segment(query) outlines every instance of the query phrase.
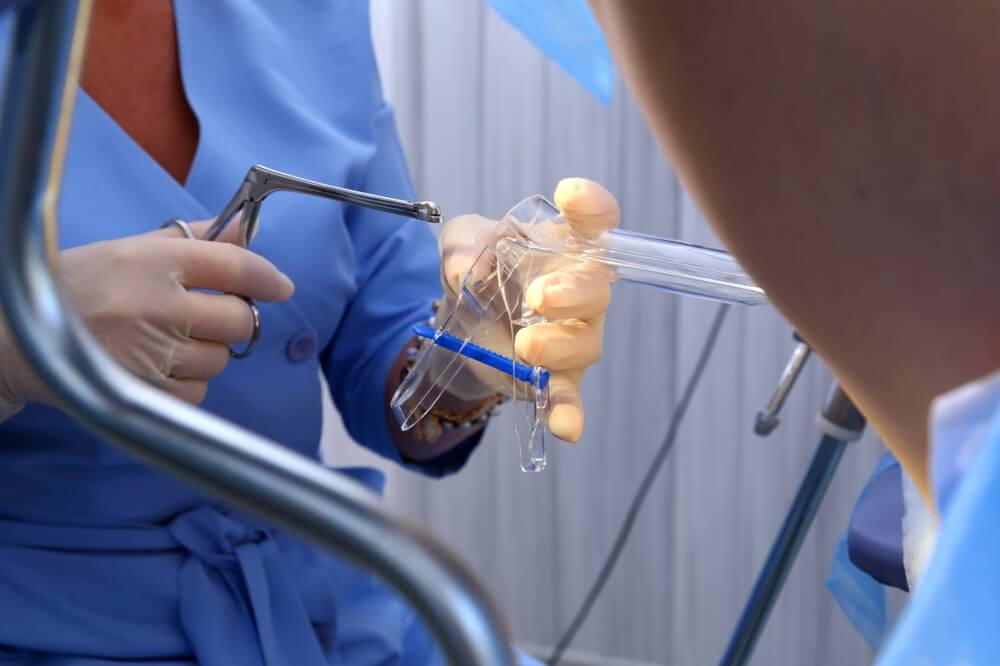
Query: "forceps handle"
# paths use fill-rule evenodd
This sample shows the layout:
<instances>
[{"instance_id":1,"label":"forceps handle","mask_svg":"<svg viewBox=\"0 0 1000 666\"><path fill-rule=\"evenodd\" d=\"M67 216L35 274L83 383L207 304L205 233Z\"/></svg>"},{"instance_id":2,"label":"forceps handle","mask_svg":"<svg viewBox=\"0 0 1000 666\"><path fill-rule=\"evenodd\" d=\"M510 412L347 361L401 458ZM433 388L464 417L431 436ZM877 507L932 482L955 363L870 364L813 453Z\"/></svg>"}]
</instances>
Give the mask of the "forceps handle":
<instances>
[{"instance_id":1,"label":"forceps handle","mask_svg":"<svg viewBox=\"0 0 1000 666\"><path fill-rule=\"evenodd\" d=\"M243 230L245 243L248 245L256 230L258 213L261 202L272 193L282 191L293 192L335 200L345 203L408 217L435 224L442 221L441 209L434 203L427 201L411 201L343 188L291 175L259 165L253 165L236 193L205 235L205 240L216 240L236 213L243 209L244 213L240 223Z\"/></svg>"}]
</instances>

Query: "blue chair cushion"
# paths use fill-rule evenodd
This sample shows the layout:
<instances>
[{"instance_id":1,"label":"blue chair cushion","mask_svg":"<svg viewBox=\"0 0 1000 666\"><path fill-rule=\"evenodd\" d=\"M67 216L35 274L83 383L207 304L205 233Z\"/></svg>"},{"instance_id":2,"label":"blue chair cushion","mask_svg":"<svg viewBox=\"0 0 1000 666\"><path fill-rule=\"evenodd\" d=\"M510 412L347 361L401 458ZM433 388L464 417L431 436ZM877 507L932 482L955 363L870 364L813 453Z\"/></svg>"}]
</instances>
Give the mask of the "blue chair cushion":
<instances>
[{"instance_id":1,"label":"blue chair cushion","mask_svg":"<svg viewBox=\"0 0 1000 666\"><path fill-rule=\"evenodd\" d=\"M902 472L898 462L885 468L872 479L868 490L857 504L850 520L848 531L848 555L853 564L879 582L908 592L903 559L902 519L905 512L902 489Z\"/></svg>"}]
</instances>

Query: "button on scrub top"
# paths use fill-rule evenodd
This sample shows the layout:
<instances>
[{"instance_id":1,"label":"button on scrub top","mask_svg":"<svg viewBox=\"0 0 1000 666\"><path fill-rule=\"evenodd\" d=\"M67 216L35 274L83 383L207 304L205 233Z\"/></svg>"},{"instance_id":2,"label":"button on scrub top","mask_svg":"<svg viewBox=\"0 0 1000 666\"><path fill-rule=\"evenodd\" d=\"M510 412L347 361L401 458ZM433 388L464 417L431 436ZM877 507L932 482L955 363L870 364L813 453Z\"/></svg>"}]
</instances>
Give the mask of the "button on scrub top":
<instances>
[{"instance_id":1,"label":"button on scrub top","mask_svg":"<svg viewBox=\"0 0 1000 666\"><path fill-rule=\"evenodd\" d=\"M0 662L71 665L145 663L220 666L431 663L435 659L428 635L410 609L372 577L212 501L89 434L56 409L31 404L0 427ZM178 184L82 91L77 96L60 211L60 243L69 247L151 231L169 219L206 220L221 211L251 165L257 163L312 179L391 196L413 198L391 111L382 98L370 40L367 3L358 1L174 0L185 93L201 126L199 144L187 183ZM262 205L260 230L251 247L295 280L296 295L286 304L259 304L263 337L250 359L232 362L210 385L204 408L309 456L317 457L321 428L321 371L352 438L384 456L399 461L386 425L383 391L389 368L406 341L411 324L428 318L432 299L439 295L437 248L432 232L424 223L300 195L275 194ZM460 468L472 447L465 450L423 470L440 475ZM377 471L343 470L377 492L382 484Z\"/></svg>"}]
</instances>

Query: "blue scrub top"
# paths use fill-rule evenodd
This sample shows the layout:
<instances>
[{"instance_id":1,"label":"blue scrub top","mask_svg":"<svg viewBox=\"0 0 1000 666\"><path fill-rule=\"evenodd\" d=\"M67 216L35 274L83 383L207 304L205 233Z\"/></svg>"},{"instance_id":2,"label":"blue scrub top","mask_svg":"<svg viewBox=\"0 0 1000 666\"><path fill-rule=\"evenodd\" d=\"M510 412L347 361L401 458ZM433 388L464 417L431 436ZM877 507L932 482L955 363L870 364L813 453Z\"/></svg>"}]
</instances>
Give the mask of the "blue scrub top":
<instances>
[{"instance_id":1,"label":"blue scrub top","mask_svg":"<svg viewBox=\"0 0 1000 666\"><path fill-rule=\"evenodd\" d=\"M185 485L143 465L85 431L57 410L34 404L0 426L0 662L70 666L134 663L229 665L426 664L436 659L430 640L413 612L367 573L352 568L211 501ZM408 199L413 194L391 111L382 97L371 44L367 1L174 0L180 57L185 92L201 127L199 143L187 183L178 184L81 90L77 98L60 211L61 245L69 247L151 231L169 219L206 220L220 211L255 162L312 179ZM205 409L317 459L321 427L321 371L326 378L335 404L354 439L389 459L400 460L387 429L383 390L390 367L409 335L409 326L430 316L430 302L440 293L436 241L425 224L301 195L275 194L261 208L261 230L251 246L295 280L296 294L287 304L261 304L262 338L251 358L233 363L210 384ZM470 447L423 470L439 475L459 468ZM347 472L377 491L382 481L374 469Z\"/></svg>"},{"instance_id":2,"label":"blue scrub top","mask_svg":"<svg viewBox=\"0 0 1000 666\"><path fill-rule=\"evenodd\" d=\"M931 481L940 520L937 542L909 605L878 661L881 666L994 665L1000 661L1000 531L996 528L1000 509L1000 370L993 375L950 392L934 401L930 423L931 441Z\"/></svg>"}]
</instances>

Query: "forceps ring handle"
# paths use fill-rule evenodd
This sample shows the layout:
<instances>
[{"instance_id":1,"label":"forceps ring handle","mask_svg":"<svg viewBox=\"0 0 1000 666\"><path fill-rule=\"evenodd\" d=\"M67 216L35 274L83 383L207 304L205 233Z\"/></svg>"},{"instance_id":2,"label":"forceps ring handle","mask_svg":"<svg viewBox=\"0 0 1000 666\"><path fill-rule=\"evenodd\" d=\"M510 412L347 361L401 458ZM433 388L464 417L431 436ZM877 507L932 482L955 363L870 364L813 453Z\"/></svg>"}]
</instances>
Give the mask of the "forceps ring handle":
<instances>
[{"instance_id":1,"label":"forceps ring handle","mask_svg":"<svg viewBox=\"0 0 1000 666\"><path fill-rule=\"evenodd\" d=\"M242 359L248 357L257 345L260 336L261 324L259 309L255 303L251 298L242 296L237 296L245 301L249 308L252 316L253 326L251 337L245 348L241 351L237 352L230 346L228 348L230 356L234 359Z\"/></svg>"},{"instance_id":2,"label":"forceps ring handle","mask_svg":"<svg viewBox=\"0 0 1000 666\"><path fill-rule=\"evenodd\" d=\"M251 337L246 347L240 351L234 351L232 347L228 346L229 355L234 359L242 359L248 357L252 352L256 346L259 340L261 327L261 321L258 307L252 299L244 296L233 294L248 304L251 313L253 325ZM197 240L197 238L187 222L178 218L173 218L163 224L161 228L165 228L171 226L175 226L181 230L186 239Z\"/></svg>"}]
</instances>

